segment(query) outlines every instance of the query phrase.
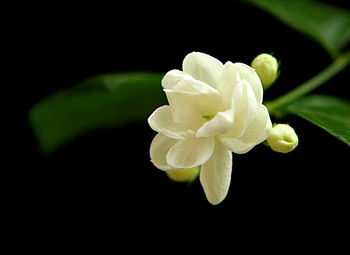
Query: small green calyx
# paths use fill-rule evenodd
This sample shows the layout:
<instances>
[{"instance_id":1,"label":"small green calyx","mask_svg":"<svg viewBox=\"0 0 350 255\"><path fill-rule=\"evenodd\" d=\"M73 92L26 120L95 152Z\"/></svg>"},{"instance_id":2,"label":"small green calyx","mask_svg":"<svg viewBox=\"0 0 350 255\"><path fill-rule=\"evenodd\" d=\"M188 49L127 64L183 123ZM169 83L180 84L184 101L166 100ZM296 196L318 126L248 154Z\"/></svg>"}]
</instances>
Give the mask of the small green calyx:
<instances>
[{"instance_id":1,"label":"small green calyx","mask_svg":"<svg viewBox=\"0 0 350 255\"><path fill-rule=\"evenodd\" d=\"M201 117L209 121L210 120L213 118L214 118L215 115L213 114L207 114L209 115L205 115Z\"/></svg>"}]
</instances>

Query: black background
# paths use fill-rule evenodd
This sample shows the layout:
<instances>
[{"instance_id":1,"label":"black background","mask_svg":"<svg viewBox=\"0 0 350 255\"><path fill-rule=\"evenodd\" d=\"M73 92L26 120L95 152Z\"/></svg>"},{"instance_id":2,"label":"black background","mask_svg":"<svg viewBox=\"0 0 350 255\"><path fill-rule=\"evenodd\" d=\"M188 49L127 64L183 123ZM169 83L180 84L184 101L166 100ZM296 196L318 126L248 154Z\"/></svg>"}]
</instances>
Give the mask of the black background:
<instances>
[{"instance_id":1,"label":"black background","mask_svg":"<svg viewBox=\"0 0 350 255\"><path fill-rule=\"evenodd\" d=\"M12 77L13 95L22 94L11 107L18 109L20 124L11 126L17 131L8 150L15 158L7 169L12 175L11 184L3 195L9 199L14 233L30 241L20 244L26 247L42 248L44 244L55 250L73 244L76 249L96 247L98 251L107 247L117 250L124 246L132 250L140 247L153 249L164 247L165 251L186 246L212 248L234 247L243 238L286 244L285 249L292 248L300 240L311 241L335 237L340 241L345 240L346 221L348 217L348 146L319 128L297 117L290 117L282 122L290 123L299 136L299 145L295 151L286 155L276 153L262 145L243 155L233 155L233 173L229 194L221 204L213 206L208 203L198 180L190 186L170 181L165 173L155 168L149 161L149 147L155 132L150 129L146 121L113 130L101 130L81 137L49 156L43 157L39 155L36 142L27 119L27 111L42 98L58 90L70 87L76 83L96 74L123 71L155 71L164 73L172 69L180 69L184 56L193 51L201 51L224 61L249 63L259 52L273 53L281 62L281 74L277 82L264 96L264 100L270 100L312 77L331 63L331 59L319 45L281 23L262 11L235 1L224 4L217 1L193 5L178 2L151 4L95 4L44 6L30 6L30 13L24 8L17 16L22 16L15 31L14 52L20 53L12 65L16 68L16 75ZM346 70L314 92L350 98L345 92L349 84ZM342 1L327 1L345 7Z\"/></svg>"}]
</instances>

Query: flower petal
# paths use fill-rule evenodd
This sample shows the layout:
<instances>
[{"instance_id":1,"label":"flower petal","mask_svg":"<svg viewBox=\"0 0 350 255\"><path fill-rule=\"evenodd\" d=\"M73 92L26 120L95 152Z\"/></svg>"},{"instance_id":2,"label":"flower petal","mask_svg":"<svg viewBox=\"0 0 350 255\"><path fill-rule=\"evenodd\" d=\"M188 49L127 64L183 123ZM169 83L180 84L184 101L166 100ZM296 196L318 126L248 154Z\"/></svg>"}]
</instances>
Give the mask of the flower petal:
<instances>
[{"instance_id":1,"label":"flower petal","mask_svg":"<svg viewBox=\"0 0 350 255\"><path fill-rule=\"evenodd\" d=\"M234 93L232 99L233 103L234 115L234 121L233 125L231 129L225 136L233 138L240 137L244 132L247 126L253 121L256 116L257 112L257 108L258 106L255 98L254 93L249 83L245 80L243 80L242 84L242 90L238 84L237 89L236 87L237 93ZM238 96L241 95L241 97Z\"/></svg>"},{"instance_id":2,"label":"flower petal","mask_svg":"<svg viewBox=\"0 0 350 255\"><path fill-rule=\"evenodd\" d=\"M192 52L186 56L183 62L183 71L188 74L189 74L194 78L198 80L202 81L215 88L216 88L219 82L220 77L223 65L220 61L206 54L198 52Z\"/></svg>"},{"instance_id":3,"label":"flower petal","mask_svg":"<svg viewBox=\"0 0 350 255\"><path fill-rule=\"evenodd\" d=\"M248 81L252 87L253 90L256 98L256 101L260 104L262 103L263 95L263 89L261 81L254 69L247 65L242 63L237 63L233 64L235 65L239 72L241 79L244 79Z\"/></svg>"},{"instance_id":4,"label":"flower petal","mask_svg":"<svg viewBox=\"0 0 350 255\"><path fill-rule=\"evenodd\" d=\"M208 85L204 82L195 79L191 76L190 75L178 70L171 70L163 77L162 81L162 85L164 89L169 89L179 91L196 92L206 94L219 94L217 90L214 88Z\"/></svg>"},{"instance_id":5,"label":"flower petal","mask_svg":"<svg viewBox=\"0 0 350 255\"><path fill-rule=\"evenodd\" d=\"M239 154L243 154L251 150L256 144L252 143L245 143L240 140L239 139L239 138L221 137L220 138L220 139L223 145L229 150L235 153Z\"/></svg>"},{"instance_id":6,"label":"flower petal","mask_svg":"<svg viewBox=\"0 0 350 255\"><path fill-rule=\"evenodd\" d=\"M237 88L240 84L241 86L241 81L239 73L237 67L233 64L234 63L227 61L223 67L219 83L217 89L221 95L223 99L223 108L227 109L232 108L232 104L233 102L237 102L237 100L233 100L233 94L236 89L236 94L237 92ZM242 96L240 95L238 99Z\"/></svg>"},{"instance_id":7,"label":"flower petal","mask_svg":"<svg viewBox=\"0 0 350 255\"><path fill-rule=\"evenodd\" d=\"M246 86L247 90L248 109L248 117L247 124L249 125L256 117L258 110L258 104L254 94L254 92L251 85L246 81L248 80L243 79L243 84Z\"/></svg>"},{"instance_id":8,"label":"flower petal","mask_svg":"<svg viewBox=\"0 0 350 255\"><path fill-rule=\"evenodd\" d=\"M195 103L196 99L199 95L195 93L169 90L164 90L166 94L169 103L172 116L175 122L185 125L194 130L196 130L205 122L203 118L201 118L201 114Z\"/></svg>"},{"instance_id":9,"label":"flower petal","mask_svg":"<svg viewBox=\"0 0 350 255\"><path fill-rule=\"evenodd\" d=\"M150 149L150 153L151 161L156 167L162 170L178 170L179 168L169 166L166 161L166 156L169 150L178 140L173 139L166 136L160 133L156 135L152 141Z\"/></svg>"},{"instance_id":10,"label":"flower petal","mask_svg":"<svg viewBox=\"0 0 350 255\"><path fill-rule=\"evenodd\" d=\"M154 111L148 119L148 122L151 128L156 131L162 133L167 136L171 138L178 139L182 139L186 137L188 133L188 129L185 126L175 122L172 117L171 113L170 106L166 105L158 108Z\"/></svg>"},{"instance_id":11,"label":"flower petal","mask_svg":"<svg viewBox=\"0 0 350 255\"><path fill-rule=\"evenodd\" d=\"M242 154L250 151L253 147L267 139L267 138L272 127L272 123L268 114L268 112L266 117L267 110L265 106L261 105L260 107L261 117L258 117L256 121L255 121L246 129L245 134L241 137L237 138L233 138L225 136L221 136L220 139L225 146L231 151L235 153ZM265 125L262 124L265 123Z\"/></svg>"},{"instance_id":12,"label":"flower petal","mask_svg":"<svg viewBox=\"0 0 350 255\"><path fill-rule=\"evenodd\" d=\"M232 168L232 153L219 142L221 141L216 141L215 145L215 149L212 156L206 163L202 165L200 175L200 181L209 202L215 205L221 202L226 196L230 185Z\"/></svg>"},{"instance_id":13,"label":"flower petal","mask_svg":"<svg viewBox=\"0 0 350 255\"><path fill-rule=\"evenodd\" d=\"M176 84L183 78L183 74L184 74L182 71L174 69L166 73L163 78L161 83L162 83L163 88L168 89L173 89Z\"/></svg>"},{"instance_id":14,"label":"flower petal","mask_svg":"<svg viewBox=\"0 0 350 255\"><path fill-rule=\"evenodd\" d=\"M183 140L180 140L175 144L171 147L167 154L166 159L168 164L175 167L180 168L190 168L201 165L207 161L211 156L213 152L214 148L214 138L197 138L193 137L191 138L187 138Z\"/></svg>"},{"instance_id":15,"label":"flower petal","mask_svg":"<svg viewBox=\"0 0 350 255\"><path fill-rule=\"evenodd\" d=\"M234 111L234 113L238 112L239 108L239 106L242 102L243 88L243 84L241 80L235 87L232 94L232 100L231 98L232 104L231 102L231 107Z\"/></svg>"},{"instance_id":16,"label":"flower petal","mask_svg":"<svg viewBox=\"0 0 350 255\"><path fill-rule=\"evenodd\" d=\"M214 118L209 121L206 122L197 132L196 137L211 137L213 136L227 133L232 127L233 123L233 112L232 110L228 110L226 111L217 113Z\"/></svg>"},{"instance_id":17,"label":"flower petal","mask_svg":"<svg viewBox=\"0 0 350 255\"><path fill-rule=\"evenodd\" d=\"M171 111L174 121L182 124L187 125L193 129L197 129L206 122L201 116L214 113L219 110L220 96L217 92L208 91L207 93L180 91L164 89L169 103Z\"/></svg>"},{"instance_id":18,"label":"flower petal","mask_svg":"<svg viewBox=\"0 0 350 255\"><path fill-rule=\"evenodd\" d=\"M242 142L249 143L256 143L256 144L261 142L261 139L265 140L268 137L264 137L263 133L264 134L267 128L271 126L271 122L268 110L267 109L264 105L260 105L258 108L258 112L256 117L254 121L247 127L243 136L239 138Z\"/></svg>"}]
</instances>

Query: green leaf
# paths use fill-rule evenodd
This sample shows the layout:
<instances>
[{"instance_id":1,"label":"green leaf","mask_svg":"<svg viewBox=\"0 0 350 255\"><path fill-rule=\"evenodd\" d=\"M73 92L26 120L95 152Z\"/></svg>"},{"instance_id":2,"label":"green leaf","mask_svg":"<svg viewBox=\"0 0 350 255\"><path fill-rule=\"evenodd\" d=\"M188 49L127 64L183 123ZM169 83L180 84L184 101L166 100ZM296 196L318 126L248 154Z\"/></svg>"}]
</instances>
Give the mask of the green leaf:
<instances>
[{"instance_id":1,"label":"green leaf","mask_svg":"<svg viewBox=\"0 0 350 255\"><path fill-rule=\"evenodd\" d=\"M78 136L99 128L104 128L115 127L137 121L145 121L155 108L167 102L161 88L161 80L163 75L158 73L135 73L123 73L100 75L86 80L70 89L56 93L40 102L31 109L29 113L29 119L37 139L40 151L45 154L49 153Z\"/></svg>"},{"instance_id":2,"label":"green leaf","mask_svg":"<svg viewBox=\"0 0 350 255\"><path fill-rule=\"evenodd\" d=\"M305 119L322 128L342 141L350 146L350 102L336 97L321 95L312 95L310 96L306 96L294 101L294 102L283 107L282 109L290 113L295 114Z\"/></svg>"},{"instance_id":3,"label":"green leaf","mask_svg":"<svg viewBox=\"0 0 350 255\"><path fill-rule=\"evenodd\" d=\"M316 1L306 0L292 0L288 1L282 0L244 0L268 12L276 17L286 24L304 34L319 43L334 57L338 55L340 51L350 40L350 11Z\"/></svg>"}]
</instances>

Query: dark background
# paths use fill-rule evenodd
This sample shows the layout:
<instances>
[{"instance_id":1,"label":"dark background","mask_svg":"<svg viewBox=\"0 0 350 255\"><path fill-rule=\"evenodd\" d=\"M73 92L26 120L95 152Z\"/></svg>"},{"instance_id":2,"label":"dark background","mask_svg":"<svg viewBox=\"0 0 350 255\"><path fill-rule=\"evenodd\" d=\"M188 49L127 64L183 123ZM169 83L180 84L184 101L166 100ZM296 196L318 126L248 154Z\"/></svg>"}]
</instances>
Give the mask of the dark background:
<instances>
[{"instance_id":1,"label":"dark background","mask_svg":"<svg viewBox=\"0 0 350 255\"><path fill-rule=\"evenodd\" d=\"M216 207L208 203L198 180L190 186L170 181L165 173L155 168L149 161L149 146L155 134L145 121L113 130L101 130L81 137L49 156L43 157L39 155L36 142L27 119L27 111L42 98L58 90L70 87L88 77L103 73L126 71L155 71L164 73L172 69L179 69L186 54L195 51L207 53L223 61L250 63L255 56L263 52L272 53L281 61L281 74L275 85L265 93L264 100L270 100L312 77L331 63L331 59L319 45L293 30L262 11L233 0L228 5L218 2L200 3L195 7L186 3L135 4L111 5L98 4L43 6L30 6L31 13L24 8L18 15L23 17L17 26L14 51L21 53L13 62L18 74L12 77L16 95L21 91L20 102L13 103L13 108L19 109L20 124L12 127L17 131L8 150L15 158L7 170L14 174L4 195L9 198L14 233L31 240L23 244L27 247L40 247L43 243L56 250L72 243L77 249L84 247L102 249L106 247L135 249L137 244L144 248L160 248L164 243L167 250L191 245L195 247L216 248L233 247L238 238L244 238L286 243L285 249L293 248L297 241L335 237L340 241L347 237L341 232L346 229L348 194L348 163L349 147L321 129L297 117L291 117L280 122L289 122L299 135L299 145L295 151L286 155L276 153L261 144L244 155L233 155L233 170L231 186L227 198ZM349 99L348 93L344 93L348 86L348 72L344 71L314 93L334 95ZM342 1L324 1L346 7Z\"/></svg>"}]
</instances>

